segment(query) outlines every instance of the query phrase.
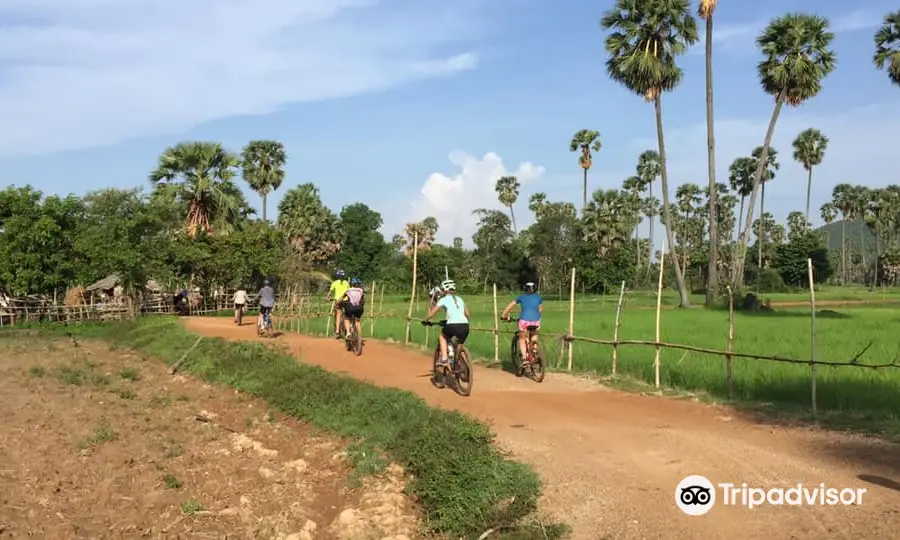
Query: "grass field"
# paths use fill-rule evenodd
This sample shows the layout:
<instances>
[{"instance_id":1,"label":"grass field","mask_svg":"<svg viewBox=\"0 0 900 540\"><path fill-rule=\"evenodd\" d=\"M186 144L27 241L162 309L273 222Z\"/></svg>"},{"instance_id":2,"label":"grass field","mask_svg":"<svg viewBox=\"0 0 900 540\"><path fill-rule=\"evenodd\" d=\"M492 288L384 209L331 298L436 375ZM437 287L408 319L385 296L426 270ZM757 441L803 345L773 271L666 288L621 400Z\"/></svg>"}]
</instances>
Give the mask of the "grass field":
<instances>
[{"instance_id":1,"label":"grass field","mask_svg":"<svg viewBox=\"0 0 900 540\"><path fill-rule=\"evenodd\" d=\"M817 302L878 302L866 305L822 306L817 317L817 359L823 361L849 361L871 341L872 345L859 362L863 364L889 363L900 356L900 341L895 337L900 318L896 309L900 303L900 292L891 290L872 293L861 289L835 288L817 292ZM874 424L894 423L900 404L900 369L818 368L818 408L856 426L875 429ZM797 294L762 295L776 304L772 313L736 313L734 351L806 359L810 358L810 316L808 307L777 307L777 303L803 303L809 297ZM809 409L809 367L760 360L734 359L734 401L769 403L781 409ZM724 357L666 349L661 354L661 385L727 399ZM661 317L661 341L725 350L727 341L728 315L727 310L665 309ZM616 297L578 296L575 311L575 336L603 339L613 339ZM620 340L653 340L655 331L655 295L636 291L627 295L621 319ZM632 380L653 383L653 346L620 346L618 373ZM585 343L574 344L573 370L606 375L611 373L612 347ZM376 319L374 337L403 342L408 299L385 297L383 310L392 316ZM542 333L552 335L567 333L569 302L548 299L545 303ZM493 298L467 295L474 328L493 329ZM494 357L494 337L490 332L472 331L466 345L477 359L491 361ZM300 321L280 321L283 329L323 335L327 320L322 316ZM414 321L411 325L411 342L434 348L436 329L427 330ZM541 345L552 365L559 357L559 343L547 335ZM508 361L510 334L500 335L500 361ZM427 305L419 301L412 318L423 318ZM671 307L677 305L677 296L667 293L664 303ZM501 311L513 294L498 297L498 307ZM363 333L368 337L370 325L366 322ZM501 325L508 333L513 325Z\"/></svg>"}]
</instances>

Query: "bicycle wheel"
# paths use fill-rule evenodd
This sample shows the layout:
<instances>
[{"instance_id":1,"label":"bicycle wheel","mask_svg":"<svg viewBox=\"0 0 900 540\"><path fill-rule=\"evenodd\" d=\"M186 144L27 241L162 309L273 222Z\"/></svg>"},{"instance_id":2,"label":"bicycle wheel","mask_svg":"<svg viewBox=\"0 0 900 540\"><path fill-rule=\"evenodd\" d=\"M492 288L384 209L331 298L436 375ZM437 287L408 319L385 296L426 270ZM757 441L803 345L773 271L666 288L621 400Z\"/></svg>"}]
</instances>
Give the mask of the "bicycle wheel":
<instances>
[{"instance_id":1,"label":"bicycle wheel","mask_svg":"<svg viewBox=\"0 0 900 540\"><path fill-rule=\"evenodd\" d=\"M438 345L435 350L433 357L433 371L431 379L432 384L439 389L443 389L446 385L444 379L443 368L438 368L438 362L440 358L440 346Z\"/></svg>"},{"instance_id":2,"label":"bicycle wheel","mask_svg":"<svg viewBox=\"0 0 900 540\"><path fill-rule=\"evenodd\" d=\"M257 322L257 335L261 337L263 334L265 330L264 329L264 321L262 315L259 315Z\"/></svg>"},{"instance_id":3,"label":"bicycle wheel","mask_svg":"<svg viewBox=\"0 0 900 540\"><path fill-rule=\"evenodd\" d=\"M530 369L530 378L539 383L543 381L545 377L545 368L543 358L537 343L532 343L532 361Z\"/></svg>"},{"instance_id":4,"label":"bicycle wheel","mask_svg":"<svg viewBox=\"0 0 900 540\"><path fill-rule=\"evenodd\" d=\"M458 393L463 396L469 396L472 390L473 376L473 372L471 364L469 360L467 352L463 346L457 346L456 363L453 370L453 374L455 379L455 388Z\"/></svg>"},{"instance_id":5,"label":"bicycle wheel","mask_svg":"<svg viewBox=\"0 0 900 540\"><path fill-rule=\"evenodd\" d=\"M511 359L514 367L516 371L516 375L520 378L523 374L522 359L519 351L518 338L518 334L514 334L511 343Z\"/></svg>"}]
</instances>

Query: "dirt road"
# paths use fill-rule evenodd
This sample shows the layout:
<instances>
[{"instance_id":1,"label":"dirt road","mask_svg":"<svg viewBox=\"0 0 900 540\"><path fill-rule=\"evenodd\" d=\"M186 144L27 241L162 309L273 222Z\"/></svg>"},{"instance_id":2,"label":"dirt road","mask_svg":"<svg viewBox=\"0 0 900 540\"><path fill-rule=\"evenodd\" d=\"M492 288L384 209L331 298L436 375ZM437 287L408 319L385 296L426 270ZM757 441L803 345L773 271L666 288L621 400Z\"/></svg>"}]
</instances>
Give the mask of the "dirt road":
<instances>
[{"instance_id":1,"label":"dirt road","mask_svg":"<svg viewBox=\"0 0 900 540\"><path fill-rule=\"evenodd\" d=\"M333 340L286 334L276 338L306 362L380 385L402 388L416 393L431 404L463 411L491 424L498 435L498 443L522 460L533 464L546 485L541 510L572 525L575 539L626 538L710 539L715 538L894 538L900 519L900 459L898 446L866 438L813 430L756 424L727 409L697 403L627 394L561 374L550 374L542 385L500 371L476 366L472 396L463 399L449 390L436 390L429 382L430 359L421 353L372 340L367 343L362 357L354 357ZM762 488L791 487L800 482L812 489L824 483L826 487L866 489L861 506L760 506L751 510L743 506L725 505L718 489L716 505L704 516L686 516L675 505L675 489L681 479L697 473L713 481ZM238 340L258 339L251 323L239 328L226 318L188 318L186 327L199 334Z\"/></svg>"}]
</instances>

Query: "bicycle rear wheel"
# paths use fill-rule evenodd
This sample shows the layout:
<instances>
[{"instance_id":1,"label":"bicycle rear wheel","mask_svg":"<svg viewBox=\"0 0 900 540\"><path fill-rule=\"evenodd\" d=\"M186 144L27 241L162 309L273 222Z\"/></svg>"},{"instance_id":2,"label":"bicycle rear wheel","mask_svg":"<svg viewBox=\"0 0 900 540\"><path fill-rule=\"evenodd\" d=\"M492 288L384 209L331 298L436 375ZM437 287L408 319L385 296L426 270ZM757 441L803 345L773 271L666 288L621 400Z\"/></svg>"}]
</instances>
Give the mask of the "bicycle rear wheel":
<instances>
[{"instance_id":1,"label":"bicycle rear wheel","mask_svg":"<svg viewBox=\"0 0 900 540\"><path fill-rule=\"evenodd\" d=\"M362 338L359 332L357 332L355 328L356 320L351 321L352 329L352 348L354 353L359 357L362 353Z\"/></svg>"},{"instance_id":2,"label":"bicycle rear wheel","mask_svg":"<svg viewBox=\"0 0 900 540\"><path fill-rule=\"evenodd\" d=\"M543 358L537 343L533 343L532 346L532 362L530 368L530 373L529 375L534 381L539 383L544 381L545 375L545 367Z\"/></svg>"},{"instance_id":3,"label":"bicycle rear wheel","mask_svg":"<svg viewBox=\"0 0 900 540\"><path fill-rule=\"evenodd\" d=\"M469 396L472 389L473 378L472 367L467 352L464 347L458 345L456 357L456 365L454 366L453 373L455 380L455 388L458 393L463 396Z\"/></svg>"},{"instance_id":4,"label":"bicycle rear wheel","mask_svg":"<svg viewBox=\"0 0 900 540\"><path fill-rule=\"evenodd\" d=\"M517 377L521 377L524 372L522 364L522 358L519 349L519 338L518 334L514 334L511 343L511 360L515 369Z\"/></svg>"}]
</instances>

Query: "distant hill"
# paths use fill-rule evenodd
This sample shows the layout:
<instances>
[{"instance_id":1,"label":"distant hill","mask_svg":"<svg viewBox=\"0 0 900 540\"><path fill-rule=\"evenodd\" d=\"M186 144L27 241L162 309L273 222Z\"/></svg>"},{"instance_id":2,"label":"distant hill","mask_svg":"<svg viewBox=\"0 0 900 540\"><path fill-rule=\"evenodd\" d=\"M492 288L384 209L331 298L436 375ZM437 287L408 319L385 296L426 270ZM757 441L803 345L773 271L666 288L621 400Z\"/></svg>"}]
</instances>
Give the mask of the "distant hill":
<instances>
[{"instance_id":1,"label":"distant hill","mask_svg":"<svg viewBox=\"0 0 900 540\"><path fill-rule=\"evenodd\" d=\"M846 233L846 237L850 241L852 252L859 252L860 238L862 238L863 248L868 252L873 252L875 249L875 237L871 231L862 220L851 221L847 219ZM839 250L841 246L843 220L822 226L815 230L817 232L826 233L828 249L835 250Z\"/></svg>"}]
</instances>

